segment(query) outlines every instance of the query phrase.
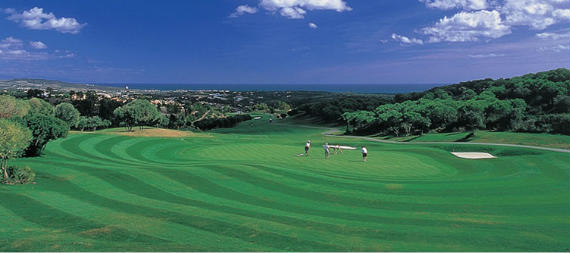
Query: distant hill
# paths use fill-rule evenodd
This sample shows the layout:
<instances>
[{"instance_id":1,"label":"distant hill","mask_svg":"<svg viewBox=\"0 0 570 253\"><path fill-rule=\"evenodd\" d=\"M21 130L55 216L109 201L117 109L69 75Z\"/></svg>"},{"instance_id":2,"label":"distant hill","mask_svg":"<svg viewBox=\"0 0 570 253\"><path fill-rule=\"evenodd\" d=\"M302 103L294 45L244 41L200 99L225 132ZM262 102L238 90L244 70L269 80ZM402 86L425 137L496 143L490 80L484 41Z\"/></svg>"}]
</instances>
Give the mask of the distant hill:
<instances>
[{"instance_id":1,"label":"distant hill","mask_svg":"<svg viewBox=\"0 0 570 253\"><path fill-rule=\"evenodd\" d=\"M510 78L502 78L495 80L489 78L485 79L462 82L455 84L437 87L421 92L402 93L395 96L395 102L401 102L409 100L417 100L421 98L433 99L443 94L444 96L448 95L455 99L464 100L468 92L473 92L474 96L480 94L486 90L492 89L500 99L511 98L524 98L528 103L529 100L544 96L544 94L535 94L547 83L560 87L562 86L567 87L570 80L570 69L560 68L553 70L528 74ZM506 91L496 90L500 87L506 89Z\"/></svg>"},{"instance_id":2,"label":"distant hill","mask_svg":"<svg viewBox=\"0 0 570 253\"><path fill-rule=\"evenodd\" d=\"M570 70L563 68L553 70L504 79L487 79L464 82L457 84L433 88L429 91L395 95L393 103L381 105L373 109L344 113L343 118L345 122L354 127L353 133L365 134L398 135L420 135L427 132L447 132L479 129L494 131L507 131L562 134L570 135Z\"/></svg>"},{"instance_id":3,"label":"distant hill","mask_svg":"<svg viewBox=\"0 0 570 253\"><path fill-rule=\"evenodd\" d=\"M35 79L14 79L10 80L0 80L0 89L42 89L51 88L57 90L74 90L78 91L87 90L116 91L121 89L118 88L105 86L85 84L81 84L69 83L55 80Z\"/></svg>"}]
</instances>

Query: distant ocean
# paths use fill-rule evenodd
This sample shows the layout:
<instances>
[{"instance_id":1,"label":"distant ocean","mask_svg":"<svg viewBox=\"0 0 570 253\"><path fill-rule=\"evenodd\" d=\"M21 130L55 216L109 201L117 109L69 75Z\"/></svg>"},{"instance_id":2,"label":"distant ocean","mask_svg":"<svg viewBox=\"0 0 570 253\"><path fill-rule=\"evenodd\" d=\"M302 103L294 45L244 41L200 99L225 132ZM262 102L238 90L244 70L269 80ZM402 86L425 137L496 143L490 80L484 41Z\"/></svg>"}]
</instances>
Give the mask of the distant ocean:
<instances>
[{"instance_id":1,"label":"distant ocean","mask_svg":"<svg viewBox=\"0 0 570 253\"><path fill-rule=\"evenodd\" d=\"M128 85L129 89L154 90L220 90L243 91L316 91L339 92L366 93L379 93L390 94L414 92L421 92L437 86L442 86L446 84L289 84L285 85L267 84L143 84L139 83L131 84L102 83L98 85L117 87L124 87Z\"/></svg>"}]
</instances>

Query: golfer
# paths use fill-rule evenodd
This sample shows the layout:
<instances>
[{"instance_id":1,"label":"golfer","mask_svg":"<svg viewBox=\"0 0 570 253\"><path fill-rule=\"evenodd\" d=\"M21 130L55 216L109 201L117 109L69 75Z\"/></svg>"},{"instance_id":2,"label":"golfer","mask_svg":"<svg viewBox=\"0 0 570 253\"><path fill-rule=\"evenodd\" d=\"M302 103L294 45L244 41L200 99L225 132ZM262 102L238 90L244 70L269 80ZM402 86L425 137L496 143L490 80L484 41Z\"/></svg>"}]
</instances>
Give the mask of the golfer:
<instances>
[{"instance_id":1,"label":"golfer","mask_svg":"<svg viewBox=\"0 0 570 253\"><path fill-rule=\"evenodd\" d=\"M325 154L325 159L328 159L330 154L329 148L331 147L327 144L329 143L325 143L323 146Z\"/></svg>"},{"instance_id":2,"label":"golfer","mask_svg":"<svg viewBox=\"0 0 570 253\"><path fill-rule=\"evenodd\" d=\"M364 146L362 146L361 149L363 160L365 163L367 160L367 156L368 152L366 147Z\"/></svg>"},{"instance_id":3,"label":"golfer","mask_svg":"<svg viewBox=\"0 0 570 253\"><path fill-rule=\"evenodd\" d=\"M308 156L308 153L310 149L311 145L311 141L309 140L307 140L305 147L305 156Z\"/></svg>"}]
</instances>

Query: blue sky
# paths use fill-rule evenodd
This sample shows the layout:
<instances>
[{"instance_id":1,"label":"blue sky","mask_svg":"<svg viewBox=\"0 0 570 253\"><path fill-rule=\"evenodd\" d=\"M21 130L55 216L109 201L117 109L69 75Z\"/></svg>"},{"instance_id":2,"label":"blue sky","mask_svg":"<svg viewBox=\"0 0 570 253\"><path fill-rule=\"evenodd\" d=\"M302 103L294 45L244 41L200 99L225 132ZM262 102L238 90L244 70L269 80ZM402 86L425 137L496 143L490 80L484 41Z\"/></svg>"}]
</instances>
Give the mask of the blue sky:
<instances>
[{"instance_id":1,"label":"blue sky","mask_svg":"<svg viewBox=\"0 0 570 253\"><path fill-rule=\"evenodd\" d=\"M474 79L506 77L563 67L570 68L570 0L383 0L375 1L353 0L227 0L153 1L115 0L81 1L71 0L47 1L3 0L0 4L0 79L21 78L43 78L86 83L210 83L287 84L356 83L379 84L418 83L450 83Z\"/></svg>"}]
</instances>

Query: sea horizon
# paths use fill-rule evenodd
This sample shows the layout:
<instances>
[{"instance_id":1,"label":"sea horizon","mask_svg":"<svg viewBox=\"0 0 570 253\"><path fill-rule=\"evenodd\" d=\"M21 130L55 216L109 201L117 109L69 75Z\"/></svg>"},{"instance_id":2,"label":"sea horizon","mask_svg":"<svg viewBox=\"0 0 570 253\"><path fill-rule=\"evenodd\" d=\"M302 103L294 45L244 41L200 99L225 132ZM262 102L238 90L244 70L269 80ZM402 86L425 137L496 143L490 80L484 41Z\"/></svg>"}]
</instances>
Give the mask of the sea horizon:
<instances>
[{"instance_id":1,"label":"sea horizon","mask_svg":"<svg viewBox=\"0 0 570 253\"><path fill-rule=\"evenodd\" d=\"M421 92L435 87L447 85L449 84L170 84L136 83L94 83L97 85L121 88L128 86L129 89L170 91L168 90L220 90L243 91L317 91L341 93L345 93L391 94L415 92Z\"/></svg>"}]
</instances>

